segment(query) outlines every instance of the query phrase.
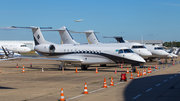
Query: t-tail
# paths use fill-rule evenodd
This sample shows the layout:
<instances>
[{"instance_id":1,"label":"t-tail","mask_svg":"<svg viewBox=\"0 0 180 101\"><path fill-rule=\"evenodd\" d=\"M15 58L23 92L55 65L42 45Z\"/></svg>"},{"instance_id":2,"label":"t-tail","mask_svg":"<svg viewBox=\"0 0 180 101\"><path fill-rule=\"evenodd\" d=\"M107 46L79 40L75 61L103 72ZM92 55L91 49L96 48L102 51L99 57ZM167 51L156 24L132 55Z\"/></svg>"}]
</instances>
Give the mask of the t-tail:
<instances>
[{"instance_id":1,"label":"t-tail","mask_svg":"<svg viewBox=\"0 0 180 101\"><path fill-rule=\"evenodd\" d=\"M117 41L117 43L126 43L126 41L124 41L123 37L103 37L106 38L115 38Z\"/></svg>"},{"instance_id":2,"label":"t-tail","mask_svg":"<svg viewBox=\"0 0 180 101\"><path fill-rule=\"evenodd\" d=\"M73 33L85 33L89 44L96 44L100 43L96 35L94 34L98 32L94 32L93 30L87 30L89 31L82 32L78 32L70 31Z\"/></svg>"},{"instance_id":3,"label":"t-tail","mask_svg":"<svg viewBox=\"0 0 180 101\"><path fill-rule=\"evenodd\" d=\"M52 27L36 27L32 26L28 27L20 27L12 26L12 28L19 28L32 29L34 41L35 43L35 45L43 44L52 43L47 41L44 39L44 38L42 34L41 29L52 29Z\"/></svg>"},{"instance_id":4,"label":"t-tail","mask_svg":"<svg viewBox=\"0 0 180 101\"><path fill-rule=\"evenodd\" d=\"M68 30L65 26L61 27L61 28L54 30L55 29L51 30L41 30L44 31L58 31L61 37L61 44L79 44L79 43L75 41Z\"/></svg>"}]
</instances>

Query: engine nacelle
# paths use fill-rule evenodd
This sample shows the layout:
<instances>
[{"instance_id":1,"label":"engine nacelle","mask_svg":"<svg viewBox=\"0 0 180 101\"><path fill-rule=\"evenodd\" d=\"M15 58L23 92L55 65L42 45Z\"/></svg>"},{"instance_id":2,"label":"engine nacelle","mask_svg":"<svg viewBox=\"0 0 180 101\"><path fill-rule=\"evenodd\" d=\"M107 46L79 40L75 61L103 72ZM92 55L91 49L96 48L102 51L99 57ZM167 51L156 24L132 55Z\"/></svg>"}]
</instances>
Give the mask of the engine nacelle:
<instances>
[{"instance_id":1,"label":"engine nacelle","mask_svg":"<svg viewBox=\"0 0 180 101\"><path fill-rule=\"evenodd\" d=\"M34 50L38 52L49 53L54 53L55 51L55 46L52 44L39 44L41 45L36 45L34 48Z\"/></svg>"}]
</instances>

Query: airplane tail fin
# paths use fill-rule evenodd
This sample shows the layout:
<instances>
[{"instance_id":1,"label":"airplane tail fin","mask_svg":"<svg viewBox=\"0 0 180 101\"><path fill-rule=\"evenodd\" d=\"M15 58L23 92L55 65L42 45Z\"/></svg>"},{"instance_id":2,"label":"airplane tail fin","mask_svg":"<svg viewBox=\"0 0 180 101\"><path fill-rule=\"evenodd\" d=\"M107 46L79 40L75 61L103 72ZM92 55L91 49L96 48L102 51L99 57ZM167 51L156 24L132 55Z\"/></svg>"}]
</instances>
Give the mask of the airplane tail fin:
<instances>
[{"instance_id":1,"label":"airplane tail fin","mask_svg":"<svg viewBox=\"0 0 180 101\"><path fill-rule=\"evenodd\" d=\"M74 40L73 39L73 38L66 27L64 26L56 30L41 30L44 31L58 31L61 37L61 44L80 44L78 43Z\"/></svg>"},{"instance_id":2,"label":"airplane tail fin","mask_svg":"<svg viewBox=\"0 0 180 101\"><path fill-rule=\"evenodd\" d=\"M178 55L180 51L180 48L178 48L176 53L174 54Z\"/></svg>"},{"instance_id":3,"label":"airplane tail fin","mask_svg":"<svg viewBox=\"0 0 180 101\"><path fill-rule=\"evenodd\" d=\"M34 40L35 44L36 45L48 43L51 43L47 41L46 41L43 36L41 32L41 29L52 29L52 27L36 27L32 26L28 27L19 27L13 26L10 28L21 28L32 29L33 35Z\"/></svg>"},{"instance_id":4,"label":"airplane tail fin","mask_svg":"<svg viewBox=\"0 0 180 101\"><path fill-rule=\"evenodd\" d=\"M10 58L8 57L12 58L14 56L14 52L10 53L8 49L5 50L3 46L2 47L2 48L7 58Z\"/></svg>"},{"instance_id":5,"label":"airplane tail fin","mask_svg":"<svg viewBox=\"0 0 180 101\"><path fill-rule=\"evenodd\" d=\"M94 34L99 32L95 32L92 30L87 30L89 31L82 32L78 32L70 31L73 33L85 33L89 44L96 44L100 43L96 35Z\"/></svg>"}]
</instances>

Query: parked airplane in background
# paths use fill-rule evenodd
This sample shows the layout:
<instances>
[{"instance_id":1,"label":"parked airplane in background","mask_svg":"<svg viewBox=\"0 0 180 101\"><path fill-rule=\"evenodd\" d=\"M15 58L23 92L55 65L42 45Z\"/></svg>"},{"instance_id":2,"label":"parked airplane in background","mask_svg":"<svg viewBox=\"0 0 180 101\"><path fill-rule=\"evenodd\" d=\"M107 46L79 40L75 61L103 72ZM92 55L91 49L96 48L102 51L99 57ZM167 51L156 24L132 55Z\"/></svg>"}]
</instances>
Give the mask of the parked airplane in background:
<instances>
[{"instance_id":1,"label":"parked airplane in background","mask_svg":"<svg viewBox=\"0 0 180 101\"><path fill-rule=\"evenodd\" d=\"M180 48L174 47L173 47L168 51L166 50L173 58L177 58L180 51Z\"/></svg>"},{"instance_id":2,"label":"parked airplane in background","mask_svg":"<svg viewBox=\"0 0 180 101\"><path fill-rule=\"evenodd\" d=\"M130 48L131 50L145 59L146 59L152 55L150 51L145 48L145 46L139 43L134 43L136 42L130 43L125 43L123 40L123 43L100 43L93 30L87 30L89 31L81 32L75 32L71 31L71 32L76 33L86 33L87 41L88 39L89 44L97 44L105 46L125 46Z\"/></svg>"},{"instance_id":3,"label":"parked airplane in background","mask_svg":"<svg viewBox=\"0 0 180 101\"><path fill-rule=\"evenodd\" d=\"M153 60L151 59L160 58L158 59L163 59L172 58L172 56L161 47L157 45L145 45L147 49L151 51L152 55L152 56L148 58L151 62Z\"/></svg>"},{"instance_id":4,"label":"parked airplane in background","mask_svg":"<svg viewBox=\"0 0 180 101\"><path fill-rule=\"evenodd\" d=\"M80 22L84 20L82 19L78 20L73 20L76 22Z\"/></svg>"},{"instance_id":5,"label":"parked airplane in background","mask_svg":"<svg viewBox=\"0 0 180 101\"><path fill-rule=\"evenodd\" d=\"M161 47L157 45L145 45L145 47L152 53L152 57L151 55L147 60L153 61L152 60L152 59L159 58L160 59L164 59L173 58L173 56L167 52ZM121 40L121 41L119 41L118 40L117 38L116 40L119 42L123 42L122 41L123 40L124 42L128 43L128 41L124 41L123 39L122 38L120 39L119 40Z\"/></svg>"},{"instance_id":6,"label":"parked airplane in background","mask_svg":"<svg viewBox=\"0 0 180 101\"><path fill-rule=\"evenodd\" d=\"M3 46L5 50L9 50L9 52L15 56L21 56L20 53L24 53L29 52L32 50L23 43L17 42L0 42L0 56L1 58L5 58L6 56L3 50L2 49Z\"/></svg>"},{"instance_id":7,"label":"parked airplane in background","mask_svg":"<svg viewBox=\"0 0 180 101\"><path fill-rule=\"evenodd\" d=\"M46 41L43 36L41 32L40 27L18 27L12 26L12 28L27 28L32 29L35 45L34 50L48 58L40 58L42 59L59 60L62 62L59 68L60 69L65 66L65 63L72 64L81 64L81 69L86 69L92 64L99 64L118 63L123 63L121 62L128 63L133 63L131 64L138 63L144 63L145 61L143 58L136 54L131 51L132 50L126 47L107 47L99 45L93 45L85 44L87 45L69 44L57 44L50 42Z\"/></svg>"},{"instance_id":8,"label":"parked airplane in background","mask_svg":"<svg viewBox=\"0 0 180 101\"><path fill-rule=\"evenodd\" d=\"M17 42L0 42L0 48L3 49L1 48L3 45L4 48L17 53L24 53L29 52L32 50L23 43Z\"/></svg>"}]
</instances>

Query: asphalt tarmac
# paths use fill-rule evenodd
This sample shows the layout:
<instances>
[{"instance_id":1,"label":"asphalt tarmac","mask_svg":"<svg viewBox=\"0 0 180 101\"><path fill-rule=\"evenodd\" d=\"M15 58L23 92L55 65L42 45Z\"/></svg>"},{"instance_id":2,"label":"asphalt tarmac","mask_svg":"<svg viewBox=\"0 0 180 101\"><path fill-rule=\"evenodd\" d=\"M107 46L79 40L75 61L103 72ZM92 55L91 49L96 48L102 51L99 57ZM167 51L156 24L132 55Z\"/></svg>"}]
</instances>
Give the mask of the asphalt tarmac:
<instances>
[{"instance_id":1,"label":"asphalt tarmac","mask_svg":"<svg viewBox=\"0 0 180 101\"><path fill-rule=\"evenodd\" d=\"M180 66L179 62L180 58L176 58L178 64L172 65L170 64L170 60L168 60L169 64L158 64L158 61L156 60L152 62L148 62L144 65L147 67L152 66L152 73L147 73L147 76L136 77L138 73L133 73L133 78L135 79L130 80L130 73L126 74L129 82L120 82L121 73L125 73L128 66L131 70L130 65L123 65L123 68L116 64L109 64L105 67L101 67L98 65L94 65L86 70L82 70L78 66L78 73L75 73L75 67L68 65L64 72L58 70L59 61L43 60L35 60L31 59L25 60L27 59L8 61L1 61L0 67L1 71L0 76L0 99L3 101L58 101L60 98L60 91L62 87L64 90L64 96L67 101L131 101L135 100L140 101L170 101L168 100L176 101L180 101L180 96L178 96L180 89ZM86 81L89 94L82 94L84 91L84 85ZM106 78L108 88L102 88L103 86L104 78ZM110 86L110 77L113 77L114 82L114 86ZM22 68L24 64L25 69L25 73L22 73ZM144 68L137 67L138 70L144 70ZM98 67L98 73L95 73L96 67ZM153 68L157 65L158 70ZM43 67L44 69L44 73L41 73ZM146 71L149 69L145 67ZM116 69L117 73L114 73ZM16 67L18 63L18 68Z\"/></svg>"}]
</instances>

